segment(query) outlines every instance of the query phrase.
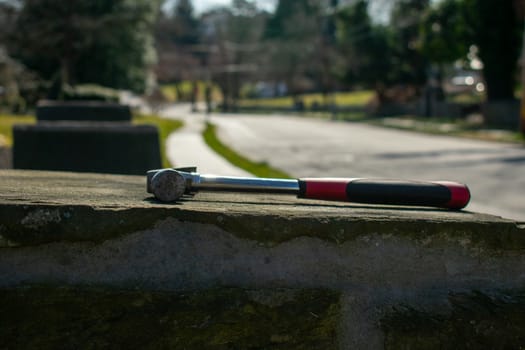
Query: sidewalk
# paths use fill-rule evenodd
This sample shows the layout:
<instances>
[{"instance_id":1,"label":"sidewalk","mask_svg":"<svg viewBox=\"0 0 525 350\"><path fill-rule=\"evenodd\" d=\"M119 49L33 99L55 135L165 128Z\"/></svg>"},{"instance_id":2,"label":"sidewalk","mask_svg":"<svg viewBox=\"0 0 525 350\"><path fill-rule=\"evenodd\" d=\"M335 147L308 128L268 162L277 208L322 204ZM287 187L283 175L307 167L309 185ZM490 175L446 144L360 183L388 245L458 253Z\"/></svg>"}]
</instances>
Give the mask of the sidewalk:
<instances>
[{"instance_id":1,"label":"sidewalk","mask_svg":"<svg viewBox=\"0 0 525 350\"><path fill-rule=\"evenodd\" d=\"M205 126L205 114L201 112L192 113L190 104L177 104L166 108L161 111L161 116L165 118L182 120L185 124L184 127L169 136L166 143L166 150L169 161L177 167L196 166L200 173L207 173L220 175L239 176L253 176L253 175L231 164L224 159L207 146L202 137L202 132Z\"/></svg>"},{"instance_id":2,"label":"sidewalk","mask_svg":"<svg viewBox=\"0 0 525 350\"><path fill-rule=\"evenodd\" d=\"M525 140L518 134L517 130L511 130L492 128L484 126L481 115L474 115L470 118L453 120L443 120L439 118L411 117L412 116L390 117L375 118L367 120L370 124L385 127L431 134L453 136L477 140L523 144Z\"/></svg>"}]
</instances>

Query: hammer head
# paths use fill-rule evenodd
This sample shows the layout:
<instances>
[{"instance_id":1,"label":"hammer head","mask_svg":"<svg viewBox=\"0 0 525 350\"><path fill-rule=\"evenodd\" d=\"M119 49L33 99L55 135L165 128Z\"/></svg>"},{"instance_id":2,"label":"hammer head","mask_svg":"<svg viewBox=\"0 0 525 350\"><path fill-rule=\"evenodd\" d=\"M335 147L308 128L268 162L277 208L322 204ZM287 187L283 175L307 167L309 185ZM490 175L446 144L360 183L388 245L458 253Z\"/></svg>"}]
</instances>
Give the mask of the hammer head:
<instances>
[{"instance_id":1,"label":"hammer head","mask_svg":"<svg viewBox=\"0 0 525 350\"><path fill-rule=\"evenodd\" d=\"M154 169L156 170L151 170L147 171L147 192L153 194L152 184L152 180L155 175L159 172L168 169ZM177 171L183 173L196 173L197 171L197 167L184 167L180 168L167 168L169 169ZM189 190L190 186L191 188L191 183L187 184ZM186 178L186 180L188 183L188 178Z\"/></svg>"},{"instance_id":2,"label":"hammer head","mask_svg":"<svg viewBox=\"0 0 525 350\"><path fill-rule=\"evenodd\" d=\"M163 202L173 202L178 200L186 191L186 185L187 185L185 177L178 171L173 169L163 169L161 170L148 172L148 192L153 193L157 199Z\"/></svg>"}]
</instances>

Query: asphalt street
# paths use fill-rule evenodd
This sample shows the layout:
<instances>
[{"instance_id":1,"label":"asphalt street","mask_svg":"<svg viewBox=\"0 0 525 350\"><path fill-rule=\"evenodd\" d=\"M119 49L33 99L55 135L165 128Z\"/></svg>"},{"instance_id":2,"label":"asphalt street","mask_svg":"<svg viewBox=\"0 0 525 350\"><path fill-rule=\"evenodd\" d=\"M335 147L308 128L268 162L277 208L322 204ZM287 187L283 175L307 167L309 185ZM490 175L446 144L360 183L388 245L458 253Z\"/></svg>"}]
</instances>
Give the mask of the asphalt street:
<instances>
[{"instance_id":1,"label":"asphalt street","mask_svg":"<svg viewBox=\"0 0 525 350\"><path fill-rule=\"evenodd\" d=\"M383 128L357 123L336 122L317 119L278 115L267 116L238 114L226 115L215 114L210 119L218 126L220 139L238 152L256 161L264 161L297 177L355 177L396 178L419 180L451 180L467 184L471 190L472 200L466 210L487 213L525 222L525 146L479 141L450 137L429 135Z\"/></svg>"}]
</instances>

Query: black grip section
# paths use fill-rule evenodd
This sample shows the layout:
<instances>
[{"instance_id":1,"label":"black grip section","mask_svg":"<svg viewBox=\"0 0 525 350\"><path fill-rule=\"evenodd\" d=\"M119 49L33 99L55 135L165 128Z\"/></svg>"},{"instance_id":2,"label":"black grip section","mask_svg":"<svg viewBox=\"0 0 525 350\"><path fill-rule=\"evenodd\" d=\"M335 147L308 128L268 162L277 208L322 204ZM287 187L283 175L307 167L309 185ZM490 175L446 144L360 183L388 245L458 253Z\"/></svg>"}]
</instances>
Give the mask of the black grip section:
<instances>
[{"instance_id":1,"label":"black grip section","mask_svg":"<svg viewBox=\"0 0 525 350\"><path fill-rule=\"evenodd\" d=\"M346 191L349 202L354 202L374 204L405 205L443 207L447 207L447 204L451 199L452 194L448 188L435 183L410 181L386 180L358 179L347 184Z\"/></svg>"}]
</instances>

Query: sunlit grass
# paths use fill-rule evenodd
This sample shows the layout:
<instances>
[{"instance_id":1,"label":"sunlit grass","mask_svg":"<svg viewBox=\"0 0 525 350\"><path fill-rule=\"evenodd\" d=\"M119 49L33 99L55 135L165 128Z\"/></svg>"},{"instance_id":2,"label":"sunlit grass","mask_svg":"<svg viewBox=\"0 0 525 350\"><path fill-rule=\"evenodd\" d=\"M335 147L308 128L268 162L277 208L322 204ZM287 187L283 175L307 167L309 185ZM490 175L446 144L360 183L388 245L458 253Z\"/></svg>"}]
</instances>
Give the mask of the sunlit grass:
<instances>
[{"instance_id":1,"label":"sunlit grass","mask_svg":"<svg viewBox=\"0 0 525 350\"><path fill-rule=\"evenodd\" d=\"M176 85L174 84L165 84L160 87L162 93L166 99L170 102L189 101L192 93L193 87L193 82L189 81L184 81L179 83L179 91L182 93L182 97L178 95ZM205 90L207 85L205 81L197 81L198 92L197 99L199 101L205 101ZM212 101L218 101L221 99L221 95L220 91L218 87L214 85L212 88Z\"/></svg>"},{"instance_id":2,"label":"sunlit grass","mask_svg":"<svg viewBox=\"0 0 525 350\"><path fill-rule=\"evenodd\" d=\"M163 167L167 168L172 166L167 158L166 149L166 140L170 134L178 129L183 126L183 122L178 120L174 120L161 118L155 115L133 115L133 124L139 125L140 124L149 124L157 126L159 133L159 139L161 147L161 158Z\"/></svg>"},{"instance_id":3,"label":"sunlit grass","mask_svg":"<svg viewBox=\"0 0 525 350\"><path fill-rule=\"evenodd\" d=\"M490 129L481 123L474 123L463 119L439 117L418 117L410 115L393 117L374 118L366 121L372 124L383 127L398 129L422 133L440 135L447 135L479 140L495 142L525 143L525 137L516 130Z\"/></svg>"},{"instance_id":4,"label":"sunlit grass","mask_svg":"<svg viewBox=\"0 0 525 350\"><path fill-rule=\"evenodd\" d=\"M271 167L265 162L255 162L239 154L224 144L217 138L215 125L208 123L207 124L203 134L204 139L210 148L234 165L258 177L281 178L291 178L290 175L282 171Z\"/></svg>"},{"instance_id":5,"label":"sunlit grass","mask_svg":"<svg viewBox=\"0 0 525 350\"><path fill-rule=\"evenodd\" d=\"M483 103L486 99L486 98L485 94L479 94L481 93L476 94L472 93L459 93L461 94L456 94L448 96L447 99L449 102L461 104L476 104Z\"/></svg>"},{"instance_id":6,"label":"sunlit grass","mask_svg":"<svg viewBox=\"0 0 525 350\"><path fill-rule=\"evenodd\" d=\"M168 101L173 102L177 101L177 93L176 89L174 85L164 85L166 86L161 86L160 90L164 96Z\"/></svg>"},{"instance_id":7,"label":"sunlit grass","mask_svg":"<svg viewBox=\"0 0 525 350\"><path fill-rule=\"evenodd\" d=\"M178 84L178 91L181 92L182 96L178 96L177 87L175 84L168 84L160 86L160 90L166 99L171 102L175 102L183 100L189 100L193 89L193 84L189 81L183 81ZM197 85L199 89L199 95L201 90L201 85L204 89L203 83L198 82ZM199 98L199 96L196 97Z\"/></svg>"},{"instance_id":8,"label":"sunlit grass","mask_svg":"<svg viewBox=\"0 0 525 350\"><path fill-rule=\"evenodd\" d=\"M336 105L343 106L364 106L374 97L374 92L370 90L362 90L364 91L346 92L336 92L334 95ZM293 98L290 96L283 96L285 97L269 98L244 99L239 102L240 106L278 107L291 107L293 104ZM326 101L321 93L303 94L299 96L302 100L306 107L310 107L315 103L322 105Z\"/></svg>"},{"instance_id":9,"label":"sunlit grass","mask_svg":"<svg viewBox=\"0 0 525 350\"><path fill-rule=\"evenodd\" d=\"M334 95L336 104L342 106L365 106L374 95L374 91L370 90L361 90L363 91L343 92L336 92ZM282 108L283 107L291 107L293 104L293 99L290 95L276 98L248 98L239 100L239 106L249 106L272 107ZM183 96L178 95L175 84L165 84L160 87L161 91L168 101L175 102L184 100L188 101L191 95L193 87L193 82L189 81L183 81L179 83L179 90ZM307 107L311 107L315 103L322 105L325 103L325 99L321 93L304 94L299 96ZM205 94L206 82L202 81L197 81L198 93L197 100L201 101L205 101ZM220 101L222 96L219 88L215 85L212 90L212 101Z\"/></svg>"},{"instance_id":10,"label":"sunlit grass","mask_svg":"<svg viewBox=\"0 0 525 350\"><path fill-rule=\"evenodd\" d=\"M13 143L13 138L12 131L13 125L18 124L32 124L36 123L36 118L31 115L18 115L4 114L0 114L0 140L0 146L4 142L6 146L11 147Z\"/></svg>"}]
</instances>

